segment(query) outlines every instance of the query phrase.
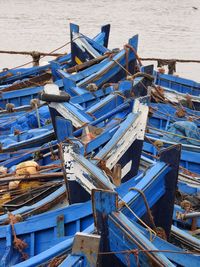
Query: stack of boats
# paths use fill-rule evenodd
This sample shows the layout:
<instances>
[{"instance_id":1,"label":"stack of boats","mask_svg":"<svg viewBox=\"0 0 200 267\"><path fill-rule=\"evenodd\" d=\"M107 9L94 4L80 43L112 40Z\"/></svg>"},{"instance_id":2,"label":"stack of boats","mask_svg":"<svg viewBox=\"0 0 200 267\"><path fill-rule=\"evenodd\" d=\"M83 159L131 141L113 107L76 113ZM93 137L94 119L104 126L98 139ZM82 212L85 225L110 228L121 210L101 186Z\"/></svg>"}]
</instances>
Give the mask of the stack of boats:
<instances>
[{"instance_id":1,"label":"stack of boats","mask_svg":"<svg viewBox=\"0 0 200 267\"><path fill-rule=\"evenodd\" d=\"M200 129L200 83L155 71L153 65L143 66L137 53L138 43L138 35L133 36L123 48L110 50L108 44L110 25L103 26L99 34L92 39L79 32L79 26L70 23L71 39L69 43L71 47L71 53L57 58L46 65L23 68L6 69L0 73L0 195L0 266L115 266L200 266L200 242L198 238L200 234Z\"/></svg>"}]
</instances>

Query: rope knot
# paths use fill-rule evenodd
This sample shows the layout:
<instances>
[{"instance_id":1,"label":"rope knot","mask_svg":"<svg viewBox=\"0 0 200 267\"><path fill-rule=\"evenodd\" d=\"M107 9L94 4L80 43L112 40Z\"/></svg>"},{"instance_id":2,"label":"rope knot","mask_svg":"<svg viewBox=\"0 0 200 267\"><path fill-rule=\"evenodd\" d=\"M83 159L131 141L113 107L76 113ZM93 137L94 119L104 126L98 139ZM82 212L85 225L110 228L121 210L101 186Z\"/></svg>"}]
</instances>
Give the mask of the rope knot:
<instances>
[{"instance_id":1,"label":"rope knot","mask_svg":"<svg viewBox=\"0 0 200 267\"><path fill-rule=\"evenodd\" d=\"M126 202L122 200L119 202L118 203L118 208L121 209L122 207L126 206Z\"/></svg>"},{"instance_id":2,"label":"rope knot","mask_svg":"<svg viewBox=\"0 0 200 267\"><path fill-rule=\"evenodd\" d=\"M40 100L38 99L32 99L30 102L31 107L34 108L39 106L40 104Z\"/></svg>"},{"instance_id":3,"label":"rope knot","mask_svg":"<svg viewBox=\"0 0 200 267\"><path fill-rule=\"evenodd\" d=\"M162 141L158 140L157 140L152 144L158 149L162 148L164 144L163 143Z\"/></svg>"},{"instance_id":4,"label":"rope knot","mask_svg":"<svg viewBox=\"0 0 200 267\"><path fill-rule=\"evenodd\" d=\"M191 211L192 210L192 206L191 202L187 200L183 200L180 204L181 208L183 208L186 212L186 213Z\"/></svg>"},{"instance_id":5,"label":"rope knot","mask_svg":"<svg viewBox=\"0 0 200 267\"><path fill-rule=\"evenodd\" d=\"M138 257L139 253L139 250L137 249L132 249L132 251L131 249L129 253L132 254L133 254Z\"/></svg>"},{"instance_id":6,"label":"rope knot","mask_svg":"<svg viewBox=\"0 0 200 267\"><path fill-rule=\"evenodd\" d=\"M14 129L14 135L18 135L21 134L21 131L17 129Z\"/></svg>"},{"instance_id":7,"label":"rope knot","mask_svg":"<svg viewBox=\"0 0 200 267\"><path fill-rule=\"evenodd\" d=\"M28 247L27 243L22 240L18 238L17 238L14 227L14 224L19 222L22 221L22 217L19 215L13 215L10 211L8 214L9 225L10 224L12 228L12 233L14 238L13 242L14 248L20 252L22 256L22 259L26 260L27 258L28 260L28 254L24 253L23 250Z\"/></svg>"},{"instance_id":8,"label":"rope knot","mask_svg":"<svg viewBox=\"0 0 200 267\"><path fill-rule=\"evenodd\" d=\"M186 116L186 112L185 109L181 108L179 109L175 112L175 115L180 118L182 118Z\"/></svg>"},{"instance_id":9,"label":"rope knot","mask_svg":"<svg viewBox=\"0 0 200 267\"><path fill-rule=\"evenodd\" d=\"M167 238L165 230L161 227L156 227L156 232L157 236L163 239L163 240L167 240Z\"/></svg>"},{"instance_id":10,"label":"rope knot","mask_svg":"<svg viewBox=\"0 0 200 267\"><path fill-rule=\"evenodd\" d=\"M154 113L154 110L150 105L148 113L148 117L152 117Z\"/></svg>"},{"instance_id":11,"label":"rope knot","mask_svg":"<svg viewBox=\"0 0 200 267\"><path fill-rule=\"evenodd\" d=\"M162 67L160 67L157 69L160 74L165 74L165 69Z\"/></svg>"},{"instance_id":12,"label":"rope knot","mask_svg":"<svg viewBox=\"0 0 200 267\"><path fill-rule=\"evenodd\" d=\"M7 103L6 106L6 110L11 113L12 112L14 112L15 105L11 103Z\"/></svg>"},{"instance_id":13,"label":"rope knot","mask_svg":"<svg viewBox=\"0 0 200 267\"><path fill-rule=\"evenodd\" d=\"M125 50L128 48L133 52L138 62L140 67L142 66L142 63L140 58L135 48L129 44L125 44L124 47Z\"/></svg>"},{"instance_id":14,"label":"rope knot","mask_svg":"<svg viewBox=\"0 0 200 267\"><path fill-rule=\"evenodd\" d=\"M33 59L33 66L39 66L39 61L41 56L40 52L34 51L30 53L32 54L31 55Z\"/></svg>"},{"instance_id":15,"label":"rope knot","mask_svg":"<svg viewBox=\"0 0 200 267\"><path fill-rule=\"evenodd\" d=\"M135 260L136 260L137 267L139 267L139 250L137 249L134 249L130 250L129 256L131 254L133 254L135 256Z\"/></svg>"},{"instance_id":16,"label":"rope knot","mask_svg":"<svg viewBox=\"0 0 200 267\"><path fill-rule=\"evenodd\" d=\"M88 91L92 92L96 92L98 90L98 86L94 83L91 83L87 85L86 88Z\"/></svg>"}]
</instances>

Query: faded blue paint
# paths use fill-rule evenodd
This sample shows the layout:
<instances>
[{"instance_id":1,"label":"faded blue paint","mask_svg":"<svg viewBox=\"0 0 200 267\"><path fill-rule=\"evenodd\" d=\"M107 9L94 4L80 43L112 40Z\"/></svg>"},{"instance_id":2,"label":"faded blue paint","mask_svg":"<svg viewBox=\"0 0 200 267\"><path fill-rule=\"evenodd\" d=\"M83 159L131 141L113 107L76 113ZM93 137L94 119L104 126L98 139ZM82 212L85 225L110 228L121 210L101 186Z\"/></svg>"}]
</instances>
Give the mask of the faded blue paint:
<instances>
[{"instance_id":1,"label":"faded blue paint","mask_svg":"<svg viewBox=\"0 0 200 267\"><path fill-rule=\"evenodd\" d=\"M172 89L185 94L189 94L199 96L200 94L200 83L187 79L166 74L161 74L157 72L154 72L155 79L155 83L158 85Z\"/></svg>"}]
</instances>

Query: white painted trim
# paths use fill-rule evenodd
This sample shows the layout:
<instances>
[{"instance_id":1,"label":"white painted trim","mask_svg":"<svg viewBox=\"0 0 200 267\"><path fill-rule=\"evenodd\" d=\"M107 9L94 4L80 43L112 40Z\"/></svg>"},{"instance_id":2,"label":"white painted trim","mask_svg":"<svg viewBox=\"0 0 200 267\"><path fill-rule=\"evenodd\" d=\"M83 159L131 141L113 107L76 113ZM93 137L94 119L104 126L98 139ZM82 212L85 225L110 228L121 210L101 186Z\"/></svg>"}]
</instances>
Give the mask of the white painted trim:
<instances>
[{"instance_id":1,"label":"white painted trim","mask_svg":"<svg viewBox=\"0 0 200 267\"><path fill-rule=\"evenodd\" d=\"M85 121L82 120L71 112L60 103L51 102L49 105L52 109L53 108L59 112L63 117L72 121L73 126L77 128L82 127L83 124L85 124Z\"/></svg>"}]
</instances>

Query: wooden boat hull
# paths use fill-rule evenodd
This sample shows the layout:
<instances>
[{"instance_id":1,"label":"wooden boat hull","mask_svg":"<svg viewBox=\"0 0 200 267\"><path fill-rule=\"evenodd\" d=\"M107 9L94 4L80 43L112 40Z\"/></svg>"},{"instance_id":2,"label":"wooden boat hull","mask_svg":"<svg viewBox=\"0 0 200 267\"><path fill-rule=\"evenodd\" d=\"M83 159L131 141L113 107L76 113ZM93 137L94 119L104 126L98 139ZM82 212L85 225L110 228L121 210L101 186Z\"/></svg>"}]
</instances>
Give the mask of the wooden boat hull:
<instances>
[{"instance_id":1,"label":"wooden boat hull","mask_svg":"<svg viewBox=\"0 0 200 267\"><path fill-rule=\"evenodd\" d=\"M165 87L170 89L175 90L182 93L187 94L198 96L200 95L200 84L196 82L191 80L178 77L172 75L157 73L159 72L155 72L154 74L155 80L155 84Z\"/></svg>"},{"instance_id":2,"label":"wooden boat hull","mask_svg":"<svg viewBox=\"0 0 200 267\"><path fill-rule=\"evenodd\" d=\"M199 147L194 147L194 151L193 151L191 146L191 151L188 146L185 150L183 146L182 148L181 155L180 165L185 168L192 172L199 174L200 174L199 163ZM163 139L153 137L149 135L146 136L148 137L144 143L143 148L144 151L151 154L155 156L157 156L158 152L157 148L153 144L156 140L160 140L163 142L164 146L164 147L168 147L170 145L175 144L175 143L167 141ZM149 141L150 139L151 141L151 142Z\"/></svg>"},{"instance_id":3,"label":"wooden boat hull","mask_svg":"<svg viewBox=\"0 0 200 267\"><path fill-rule=\"evenodd\" d=\"M90 226L90 233L94 229L92 225L93 221L91 202L89 202L81 204L73 204L66 208L60 209L29 218L26 222L21 222L15 225L15 230L17 237L22 239L30 245L23 251L28 253L31 258L23 263L22 261L21 266L34 266L37 264L46 262L53 257L70 250L72 243L69 238L74 235L76 231L82 231L87 230L86 228ZM122 189L119 188L121 198L126 201L129 207L134 210L139 217L140 217L146 213L145 205L140 194L133 190L128 193L128 188L133 186L139 188L144 191L150 206L150 207L156 203L165 192L165 186L163 182L170 170L169 167L166 171L167 163L161 173L161 169L155 166L153 169L146 173L145 177L137 184L134 178L123 184ZM6 254L3 248L2 250L3 254L2 262L2 266L11 266L22 260L20 257L20 253L16 251L12 251L12 242L7 242L7 246ZM9 241L12 234L10 225L0 227L0 243L4 249L5 247L6 237ZM125 207L122 208L122 212L126 214L130 214L129 210ZM151 194L159 188L160 190L159 194ZM55 249L44 251L48 249L54 245L56 245ZM139 208L137 203L141 203ZM58 217L58 221L54 219ZM33 256L38 254L38 256L33 257ZM65 243L61 241L66 240ZM134 220L138 220L135 217Z\"/></svg>"},{"instance_id":4,"label":"wooden boat hull","mask_svg":"<svg viewBox=\"0 0 200 267\"><path fill-rule=\"evenodd\" d=\"M6 104L9 103L13 103L16 107L19 106L30 104L30 102L33 98L37 98L39 92L43 89L41 85L36 87L31 87L17 90L18 89L14 88L15 90L11 91L10 92L7 86L5 89L5 93L2 88L1 93L0 106L1 108L5 108ZM96 50L91 46L93 45L98 47L99 50L101 50L101 53L104 53L106 49L104 46L96 44L96 41L98 44L98 40L101 43L107 43L108 36L109 32L109 27L103 27L102 29L102 33L98 35L97 36L94 40L94 41L90 40L92 44L92 45L90 45L89 49ZM30 75L30 72L35 72L34 68L29 71L23 73L20 77L21 78L27 77L27 75ZM46 67L36 67L37 71L36 70L36 74L40 68L47 69L51 66L50 65L49 63ZM88 54L86 52L90 53L92 51L88 50L90 51L85 50L84 54ZM81 55L81 51L79 48L79 52L77 56L77 57ZM70 61L71 59L71 55L67 55ZM11 76L10 80L16 79L15 78ZM83 36L80 40L80 42L83 42ZM66 67L65 65L63 66L62 64L62 68ZM59 83L62 87L62 83L63 82ZM8 82L9 78L5 80ZM103 40L102 42L102 35L103 37L104 42ZM74 51L72 51L73 55ZM84 57L82 54L82 58Z\"/></svg>"}]
</instances>

